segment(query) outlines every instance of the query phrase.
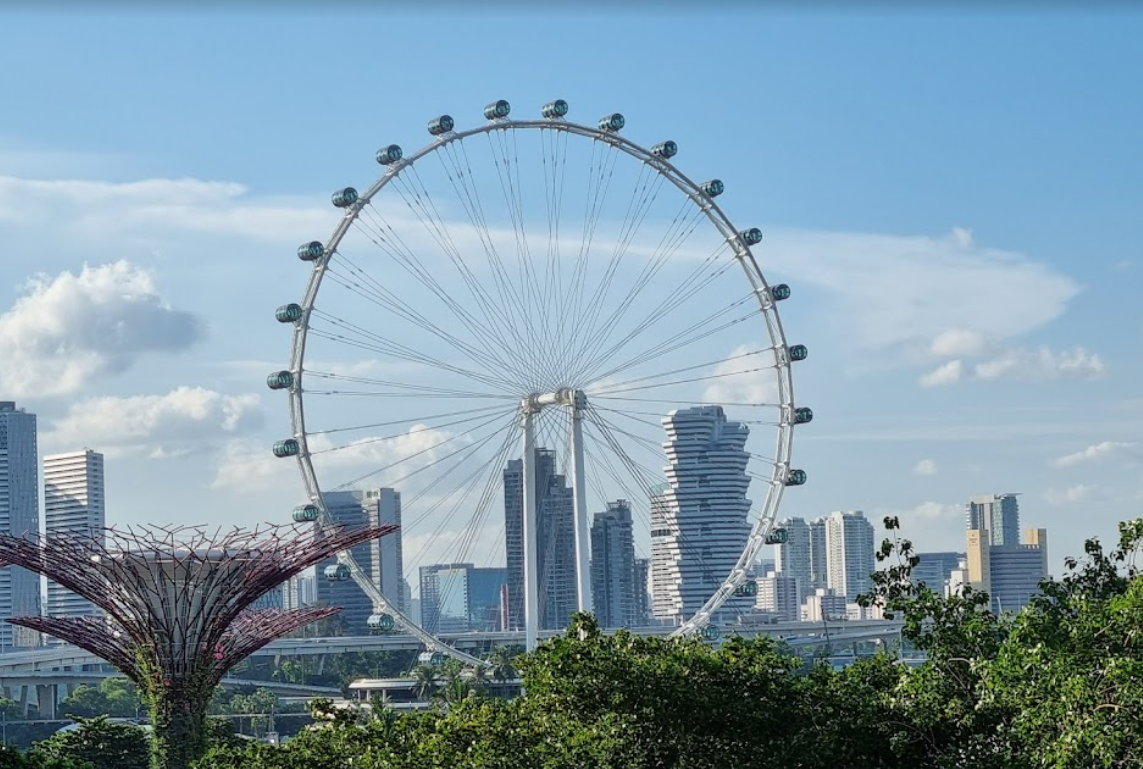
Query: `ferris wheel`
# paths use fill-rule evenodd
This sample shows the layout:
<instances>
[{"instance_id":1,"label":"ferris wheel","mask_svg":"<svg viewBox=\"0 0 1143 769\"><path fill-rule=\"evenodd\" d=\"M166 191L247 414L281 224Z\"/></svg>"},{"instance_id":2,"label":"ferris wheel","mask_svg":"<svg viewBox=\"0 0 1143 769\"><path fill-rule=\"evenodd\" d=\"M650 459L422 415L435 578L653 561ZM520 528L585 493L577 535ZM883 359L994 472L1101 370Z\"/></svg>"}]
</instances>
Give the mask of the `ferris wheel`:
<instances>
[{"instance_id":1,"label":"ferris wheel","mask_svg":"<svg viewBox=\"0 0 1143 769\"><path fill-rule=\"evenodd\" d=\"M269 387L287 392L293 433L273 446L275 456L296 457L309 500L294 511L295 519L333 527L328 493L381 486L400 492L404 574L416 583L419 568L437 564L518 564L515 622L531 650L551 606L593 609L590 515L622 504L629 513L632 546L658 563L666 557L695 566L687 598L655 609L675 613L675 634L699 632L727 606L740 605L761 548L781 536L773 527L784 488L806 482L805 472L790 466L793 426L812 420L812 411L794 404L790 367L808 354L804 346L787 344L776 306L791 290L765 281L752 250L763 240L761 230L733 226L715 201L725 188L718 178L696 184L674 166L677 143L665 140L647 149L623 137L624 116L608 113L592 126L571 122L563 99L544 105L538 118L512 119L507 100L487 105L483 124L460 130L448 114L428 121L429 144L409 154L393 143L376 152L382 175L363 192L347 186L331 196L341 215L330 237L301 244L296 255L311 268L301 296L277 309L276 320L294 327L289 367L268 376ZM473 662L378 586L352 553L344 552L325 578L355 581L374 604L371 624L400 627L433 649ZM595 556L597 571L606 572L602 548Z\"/></svg>"}]
</instances>

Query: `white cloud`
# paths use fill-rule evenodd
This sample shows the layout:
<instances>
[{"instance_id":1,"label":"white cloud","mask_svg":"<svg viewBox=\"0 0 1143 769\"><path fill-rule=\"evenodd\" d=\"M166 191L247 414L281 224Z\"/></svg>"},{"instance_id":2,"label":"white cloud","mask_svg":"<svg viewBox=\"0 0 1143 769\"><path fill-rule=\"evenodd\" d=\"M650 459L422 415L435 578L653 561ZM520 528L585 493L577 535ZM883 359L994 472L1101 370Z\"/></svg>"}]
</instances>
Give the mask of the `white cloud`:
<instances>
[{"instance_id":1,"label":"white cloud","mask_svg":"<svg viewBox=\"0 0 1143 769\"><path fill-rule=\"evenodd\" d=\"M777 375L773 368L765 368L768 351L755 356L749 353L761 349L762 345L736 347L706 375L721 377L705 388L702 402L721 404L761 403L775 404L779 401ZM770 366L774 362L770 356Z\"/></svg>"},{"instance_id":2,"label":"white cloud","mask_svg":"<svg viewBox=\"0 0 1143 769\"><path fill-rule=\"evenodd\" d=\"M962 519L964 514L964 507L954 504L946 504L930 501L926 501L903 513L903 517L931 521L942 521L954 519Z\"/></svg>"},{"instance_id":3,"label":"white cloud","mask_svg":"<svg viewBox=\"0 0 1143 769\"><path fill-rule=\"evenodd\" d=\"M930 459L921 459L915 466L913 470L914 474L924 476L930 476L938 473L937 466L934 460Z\"/></svg>"},{"instance_id":4,"label":"white cloud","mask_svg":"<svg viewBox=\"0 0 1143 769\"><path fill-rule=\"evenodd\" d=\"M1043 381L1061 379L1074 379L1089 380L1101 378L1106 374L1106 366L1098 355L1079 347L1064 351L1055 352L1044 346L1034 349L1012 349L991 360L974 365L974 375L976 379L992 380Z\"/></svg>"},{"instance_id":5,"label":"white cloud","mask_svg":"<svg viewBox=\"0 0 1143 769\"><path fill-rule=\"evenodd\" d=\"M1073 503L1102 501L1108 498L1107 493L1094 484L1079 484L1062 489L1050 488L1045 491L1044 498L1050 505L1059 506Z\"/></svg>"},{"instance_id":6,"label":"white cloud","mask_svg":"<svg viewBox=\"0 0 1143 769\"><path fill-rule=\"evenodd\" d=\"M16 397L61 395L79 391L92 377L128 370L140 355L154 351L170 352L185 349L203 337L202 325L193 314L172 308L158 293L151 274L123 260L96 267L84 266L78 275L67 270L55 277L39 276L29 281L26 292L9 311L0 316L0 387Z\"/></svg>"},{"instance_id":7,"label":"white cloud","mask_svg":"<svg viewBox=\"0 0 1143 769\"><path fill-rule=\"evenodd\" d=\"M1069 350L1054 352L1045 346L1033 349L1010 348L999 353L996 357L973 364L970 369L960 358L944 363L920 377L919 382L924 388L948 385L967 380L1040 382L1066 379L1073 380L1093 380L1101 378L1106 374L1106 365L1098 355L1079 347Z\"/></svg>"},{"instance_id":8,"label":"white cloud","mask_svg":"<svg viewBox=\"0 0 1143 769\"><path fill-rule=\"evenodd\" d=\"M913 237L856 233L828 233L778 229L768 233L766 259L782 277L825 291L838 328L844 328L860 347L882 349L894 346L925 346L950 329L962 329L989 339L1004 340L1026 333L1060 316L1080 289L1076 281L1020 253L982 247L961 229L946 237Z\"/></svg>"},{"instance_id":9,"label":"white cloud","mask_svg":"<svg viewBox=\"0 0 1143 769\"><path fill-rule=\"evenodd\" d=\"M44 436L44 444L62 449L86 445L113 456L142 453L155 460L183 456L195 450L218 444L232 436L257 427L261 420L258 395L227 395L199 387L180 387L164 395L92 398L71 405L67 415L54 423L51 431Z\"/></svg>"},{"instance_id":10,"label":"white cloud","mask_svg":"<svg viewBox=\"0 0 1143 769\"><path fill-rule=\"evenodd\" d=\"M974 239L974 235L971 229L960 227L953 227L949 234L948 238L950 241L963 248L969 248L975 245Z\"/></svg>"},{"instance_id":11,"label":"white cloud","mask_svg":"<svg viewBox=\"0 0 1143 769\"><path fill-rule=\"evenodd\" d=\"M955 357L979 355L986 348L986 341L983 335L977 332L961 328L955 328L943 331L934 338L930 346L930 351L932 355L940 357Z\"/></svg>"},{"instance_id":12,"label":"white cloud","mask_svg":"<svg viewBox=\"0 0 1143 769\"><path fill-rule=\"evenodd\" d=\"M221 235L235 235L261 241L275 242L295 239L290 233L327 231L331 220L330 209L316 204L314 200L287 198L256 198L242 185L230 182L217 182L194 179L153 179L121 183L67 179L46 181L0 176L0 221L36 226L47 225L82 236L101 238L129 233L135 234L183 232L187 231Z\"/></svg>"},{"instance_id":13,"label":"white cloud","mask_svg":"<svg viewBox=\"0 0 1143 769\"><path fill-rule=\"evenodd\" d=\"M327 435L313 435L307 440L312 462L324 491L382 468L389 468L360 481L366 487L384 486L430 466L440 467L442 471L450 466L446 461L437 466L432 463L472 442L468 436L459 436L446 430L434 429L419 424L411 427L403 434L390 437L375 436L334 441ZM247 493L254 493L278 486L299 477L295 461L274 457L270 444L242 439L231 441L226 445L212 485L216 488L228 488ZM437 472L415 476L401 486L402 493L408 494L437 477Z\"/></svg>"},{"instance_id":14,"label":"white cloud","mask_svg":"<svg viewBox=\"0 0 1143 769\"><path fill-rule=\"evenodd\" d=\"M1128 455L1138 459L1139 453L1133 450L1137 444L1130 442L1121 442L1105 441L1100 443L1091 445L1080 451L1057 458L1050 463L1056 467L1067 467L1091 461L1099 461L1108 457Z\"/></svg>"},{"instance_id":15,"label":"white cloud","mask_svg":"<svg viewBox=\"0 0 1143 769\"><path fill-rule=\"evenodd\" d=\"M944 363L920 378L919 383L924 387L935 387L953 384L961 380L965 369L963 362L959 359Z\"/></svg>"}]
</instances>

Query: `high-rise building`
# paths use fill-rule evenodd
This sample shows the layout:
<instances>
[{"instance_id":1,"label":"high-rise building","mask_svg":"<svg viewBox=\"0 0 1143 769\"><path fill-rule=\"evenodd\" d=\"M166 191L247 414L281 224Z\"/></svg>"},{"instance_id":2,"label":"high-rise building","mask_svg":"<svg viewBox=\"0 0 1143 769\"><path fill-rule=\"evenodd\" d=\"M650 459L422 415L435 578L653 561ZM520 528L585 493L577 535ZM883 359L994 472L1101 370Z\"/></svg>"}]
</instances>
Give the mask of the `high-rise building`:
<instances>
[{"instance_id":1,"label":"high-rise building","mask_svg":"<svg viewBox=\"0 0 1143 769\"><path fill-rule=\"evenodd\" d=\"M86 449L81 451L49 455L44 458L44 535L48 538L69 538L75 536L102 540L102 529L106 526L105 509L104 459L102 454ZM46 615L54 617L96 615L101 613L94 605L49 578L47 585Z\"/></svg>"},{"instance_id":2,"label":"high-rise building","mask_svg":"<svg viewBox=\"0 0 1143 769\"><path fill-rule=\"evenodd\" d=\"M316 580L314 575L302 573L290 578L283 587L283 608L287 610L294 610L314 604L317 600L316 589Z\"/></svg>"},{"instance_id":3,"label":"high-rise building","mask_svg":"<svg viewBox=\"0 0 1143 769\"><path fill-rule=\"evenodd\" d=\"M36 416L16 407L13 401L0 401L0 531L14 535L37 534L39 530L38 454ZM0 570L0 651L18 647L40 646L39 632L9 624L6 619L13 616L34 616L40 614L40 580L38 575L17 566L2 566Z\"/></svg>"},{"instance_id":4,"label":"high-rise building","mask_svg":"<svg viewBox=\"0 0 1143 769\"><path fill-rule=\"evenodd\" d=\"M651 499L651 525L653 616L676 625L689 618L709 599L735 567L749 536L747 517L751 502L746 496L750 480L745 471L750 454L744 448L749 432L745 423L728 422L722 407L709 405L671 411L662 421L668 435L665 443L667 483L656 490ZM721 612L730 617L749 612L753 601L746 595L729 599Z\"/></svg>"},{"instance_id":5,"label":"high-rise building","mask_svg":"<svg viewBox=\"0 0 1143 769\"><path fill-rule=\"evenodd\" d=\"M989 545L1020 545L1019 509L1017 494L1007 493L971 497L966 505L966 526L968 530L986 531Z\"/></svg>"},{"instance_id":6,"label":"high-rise building","mask_svg":"<svg viewBox=\"0 0 1143 769\"><path fill-rule=\"evenodd\" d=\"M649 558L635 558L635 565L636 574L635 581L635 626L642 627L649 625L651 620L651 601L649 588L651 563Z\"/></svg>"},{"instance_id":7,"label":"high-rise building","mask_svg":"<svg viewBox=\"0 0 1143 769\"><path fill-rule=\"evenodd\" d=\"M801 517L791 517L779 522L778 526L785 529L787 533L787 542L774 546L775 554L775 562L774 571L796 580L798 595L796 603L798 607L813 588L811 552L811 526Z\"/></svg>"},{"instance_id":8,"label":"high-rise building","mask_svg":"<svg viewBox=\"0 0 1143 769\"><path fill-rule=\"evenodd\" d=\"M755 601L756 608L772 616L778 621L799 621L802 602L801 589L798 578L788 573L769 571L765 577L757 580L758 591Z\"/></svg>"},{"instance_id":9,"label":"high-rise building","mask_svg":"<svg viewBox=\"0 0 1143 769\"><path fill-rule=\"evenodd\" d=\"M827 516L825 530L828 587L837 595L852 601L859 595L867 592L872 588L871 575L875 569L874 528L861 511L836 511Z\"/></svg>"},{"instance_id":10,"label":"high-rise building","mask_svg":"<svg viewBox=\"0 0 1143 769\"><path fill-rule=\"evenodd\" d=\"M348 526L399 524L401 511L400 494L393 489L379 489L329 492L323 493L323 501L334 522ZM390 603L402 609L404 599L401 545L401 531L382 537L381 543L375 540L354 547L351 551L353 558ZM348 635L361 635L368 632L368 617L374 613L373 601L354 580L332 581L325 578L325 569L338 564L335 557L317 564L317 602L341 608L340 618Z\"/></svg>"},{"instance_id":11,"label":"high-rise building","mask_svg":"<svg viewBox=\"0 0 1143 769\"><path fill-rule=\"evenodd\" d=\"M911 578L914 585L924 584L938 595L944 595L946 585L953 571L957 569L961 561L965 559L965 553L949 552L927 552L915 554L920 559L919 563L911 569Z\"/></svg>"},{"instance_id":12,"label":"high-rise building","mask_svg":"<svg viewBox=\"0 0 1143 769\"><path fill-rule=\"evenodd\" d=\"M837 595L831 588L817 588L814 592L807 596L800 610L801 621L816 622L844 620L848 618L848 606L845 596Z\"/></svg>"},{"instance_id":13,"label":"high-rise building","mask_svg":"<svg viewBox=\"0 0 1143 769\"><path fill-rule=\"evenodd\" d=\"M537 555L539 578L539 627L543 629L558 629L566 627L577 606L577 592L573 492L568 486L564 475L557 473L556 454L552 450L536 448L534 461L537 514ZM503 474L505 517L506 555L508 574L508 628L523 629L524 623L523 465L522 460L510 460Z\"/></svg>"},{"instance_id":14,"label":"high-rise building","mask_svg":"<svg viewBox=\"0 0 1143 769\"><path fill-rule=\"evenodd\" d=\"M502 588L506 583L507 571L504 567L478 568L470 563L424 565L420 570L420 624L429 633L454 633L497 630L500 626L500 603Z\"/></svg>"},{"instance_id":15,"label":"high-rise building","mask_svg":"<svg viewBox=\"0 0 1143 769\"><path fill-rule=\"evenodd\" d=\"M1046 529L1027 529L1025 533L1025 542L1002 545L989 545L987 532L971 529L967 534L967 562L968 580L972 587L988 593L991 599L991 608L995 613L1008 612L1017 612L1030 602L1031 598L1039 592L1039 583L1048 576L1048 535Z\"/></svg>"},{"instance_id":16,"label":"high-rise building","mask_svg":"<svg viewBox=\"0 0 1143 769\"><path fill-rule=\"evenodd\" d=\"M805 595L811 595L815 589L827 588L829 584L828 575L828 568L826 522L825 518L819 518L810 522L810 584L811 588Z\"/></svg>"},{"instance_id":17,"label":"high-rise building","mask_svg":"<svg viewBox=\"0 0 1143 769\"><path fill-rule=\"evenodd\" d=\"M591 580L594 614L600 625L606 628L637 627L637 575L631 511L627 500L621 499L607 504L607 510L595 514L591 529Z\"/></svg>"}]
</instances>

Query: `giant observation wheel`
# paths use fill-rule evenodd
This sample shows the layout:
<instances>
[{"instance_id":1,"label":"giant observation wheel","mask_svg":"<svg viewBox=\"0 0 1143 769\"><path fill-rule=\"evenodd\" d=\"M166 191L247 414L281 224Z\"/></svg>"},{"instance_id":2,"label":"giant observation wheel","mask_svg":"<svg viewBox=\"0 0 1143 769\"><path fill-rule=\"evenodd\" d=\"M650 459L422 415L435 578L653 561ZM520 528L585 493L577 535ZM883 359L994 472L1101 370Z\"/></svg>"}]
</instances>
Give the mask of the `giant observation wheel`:
<instances>
[{"instance_id":1,"label":"giant observation wheel","mask_svg":"<svg viewBox=\"0 0 1143 769\"><path fill-rule=\"evenodd\" d=\"M694 633L750 592L748 578L763 546L774 539L774 523L785 486L805 483L805 473L790 466L793 426L811 420L810 409L795 407L790 369L807 348L788 344L775 306L791 294L786 284L768 285L752 251L762 240L761 230L734 226L715 201L725 188L718 178L696 184L672 164L679 147L671 140L645 148L623 137L624 116L610 113L591 126L569 121L566 101L545 104L538 119L511 119L508 101L489 104L482 125L462 131L447 114L429 121L430 143L413 153L391 143L376 153L382 176L362 192L347 186L331 196L342 215L329 239L302 243L297 256L312 269L302 295L276 310L277 321L294 326L289 367L268 376L269 387L288 392L293 434L273 446L277 457L296 457L309 500L294 511L295 520L334 526L328 493L370 487L391 487L401 493L403 572L413 585L430 564L493 565L523 561L523 592L512 609L531 649L550 608L592 609L589 516L622 499L630 513L632 546L643 556L671 553L702 570L702 601L676 605L675 633ZM449 645L445 627L423 627L404 598L386 595L350 551L320 579L356 581L373 603L372 625L394 623L430 647L475 662ZM707 453L680 449L680 441L712 439L708 431L672 433L671 415L703 407L742 444L716 456L744 458L702 469ZM742 516L729 531L686 523L687 514L723 500ZM435 607L463 605L455 595L434 594ZM605 552L597 546L597 579L606 583ZM736 542L728 560L726 541Z\"/></svg>"}]
</instances>

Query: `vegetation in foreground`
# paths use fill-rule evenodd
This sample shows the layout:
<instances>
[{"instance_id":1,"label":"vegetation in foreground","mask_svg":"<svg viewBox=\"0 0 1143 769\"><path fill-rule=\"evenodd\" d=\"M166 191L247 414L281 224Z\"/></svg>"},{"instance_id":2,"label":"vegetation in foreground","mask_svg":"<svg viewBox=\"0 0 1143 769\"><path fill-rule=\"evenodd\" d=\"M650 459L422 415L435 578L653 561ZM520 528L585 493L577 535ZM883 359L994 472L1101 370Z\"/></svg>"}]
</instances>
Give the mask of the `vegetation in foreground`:
<instances>
[{"instance_id":1,"label":"vegetation in foreground","mask_svg":"<svg viewBox=\"0 0 1143 769\"><path fill-rule=\"evenodd\" d=\"M325 701L314 708L327 722L281 746L220 740L198 765L199 769L404 769L438 767L497 769L651 767L795 769L874 768L1084 769L1143 766L1143 579L1134 563L1143 544L1143 519L1120 525L1121 545L1108 553L1093 539L1081 561L1067 563L1067 575L1043 585L1043 595L1016 617L995 617L980 592L946 599L906 580L915 557L908 541L897 539L895 519L886 519L894 539L885 542L879 556L885 566L867 599L904 618L906 640L930 656L920 667L906 667L886 652L839 671L791 657L772 639L729 639L716 651L701 642L602 634L590 616L578 616L566 635L515 661L523 675L528 695L509 702L481 696L481 682L448 675L424 683L438 704L426 713L399 714L378 703L371 712L336 711ZM19 762L0 765L41 769L83 769L82 756L37 748ZM92 769L125 769L127 762L91 763Z\"/></svg>"}]
</instances>

